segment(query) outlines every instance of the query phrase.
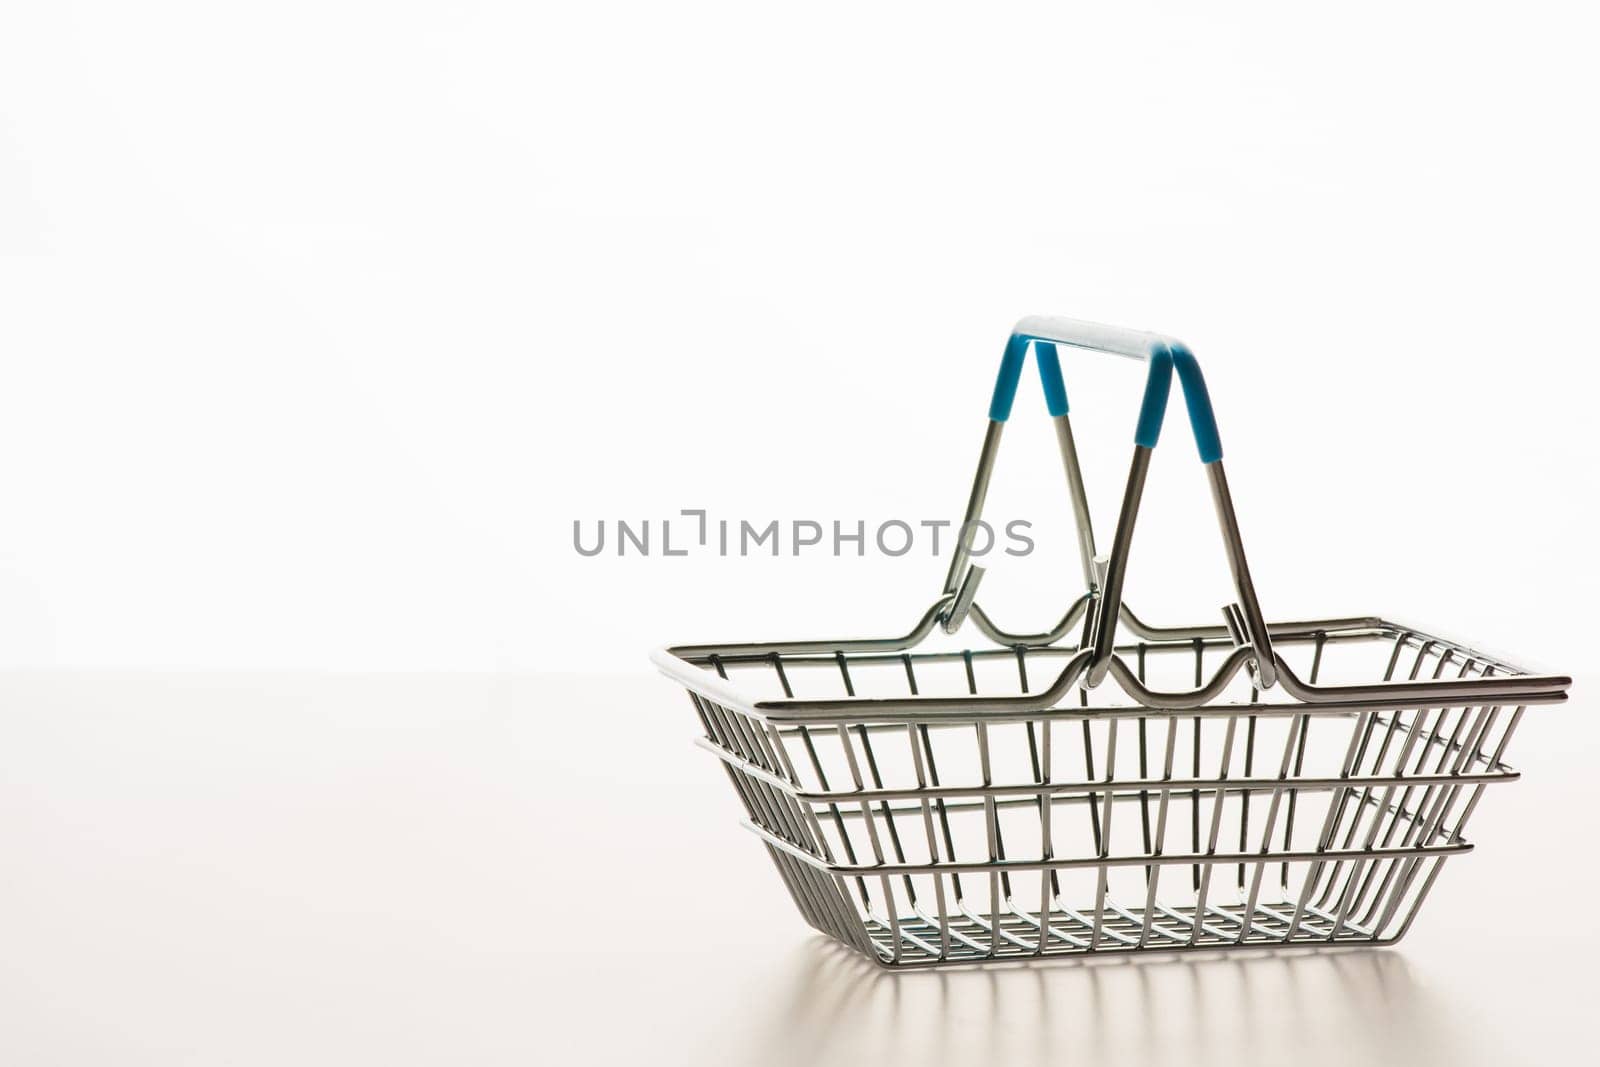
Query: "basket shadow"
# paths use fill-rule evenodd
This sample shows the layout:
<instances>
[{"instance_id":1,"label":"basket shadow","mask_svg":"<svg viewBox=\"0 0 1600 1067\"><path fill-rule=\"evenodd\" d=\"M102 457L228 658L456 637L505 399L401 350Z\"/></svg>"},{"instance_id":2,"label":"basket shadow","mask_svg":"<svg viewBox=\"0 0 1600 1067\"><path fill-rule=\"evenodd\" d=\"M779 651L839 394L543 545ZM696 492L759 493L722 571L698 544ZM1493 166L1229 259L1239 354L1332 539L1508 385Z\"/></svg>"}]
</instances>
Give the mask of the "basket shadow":
<instances>
[{"instance_id":1,"label":"basket shadow","mask_svg":"<svg viewBox=\"0 0 1600 1067\"><path fill-rule=\"evenodd\" d=\"M1471 1038L1473 1020L1459 1017L1415 979L1402 955L1383 949L1308 950L1238 954L1148 956L1037 964L998 964L948 970L887 972L826 939L815 938L786 959L770 1010L749 1021L750 1049L736 1061L777 1064L914 1063L918 1065L1047 1062L1073 1058L1100 1065L1129 1063L1242 1064L1466 1064L1498 1060L1494 1050Z\"/></svg>"}]
</instances>

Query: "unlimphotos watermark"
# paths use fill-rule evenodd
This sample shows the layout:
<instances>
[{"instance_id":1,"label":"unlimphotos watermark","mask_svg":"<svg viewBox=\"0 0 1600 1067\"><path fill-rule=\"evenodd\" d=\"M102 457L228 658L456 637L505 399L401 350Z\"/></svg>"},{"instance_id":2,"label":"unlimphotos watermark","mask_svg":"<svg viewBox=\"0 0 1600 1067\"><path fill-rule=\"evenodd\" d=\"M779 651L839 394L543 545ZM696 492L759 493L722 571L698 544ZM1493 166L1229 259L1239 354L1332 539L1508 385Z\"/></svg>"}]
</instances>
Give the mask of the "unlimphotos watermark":
<instances>
[{"instance_id":1,"label":"unlimphotos watermark","mask_svg":"<svg viewBox=\"0 0 1600 1067\"><path fill-rule=\"evenodd\" d=\"M998 528L982 520L962 525L946 519L827 520L805 519L711 519L705 509L684 509L671 518L572 520L573 549L584 558L604 555L684 557L693 554L741 557L815 554L900 557L915 553L937 556L964 542L971 557L982 557L996 551L1015 557L1033 553L1032 523L1025 519L1012 519Z\"/></svg>"}]
</instances>

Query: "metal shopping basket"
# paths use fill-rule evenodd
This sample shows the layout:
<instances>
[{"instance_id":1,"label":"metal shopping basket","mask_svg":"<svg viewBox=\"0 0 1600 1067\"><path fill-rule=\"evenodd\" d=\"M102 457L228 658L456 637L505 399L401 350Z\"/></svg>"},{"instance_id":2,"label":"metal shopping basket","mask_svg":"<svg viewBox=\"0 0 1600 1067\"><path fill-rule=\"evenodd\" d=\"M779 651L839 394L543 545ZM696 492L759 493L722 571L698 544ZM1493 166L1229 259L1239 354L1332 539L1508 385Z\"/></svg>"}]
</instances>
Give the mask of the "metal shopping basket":
<instances>
[{"instance_id":1,"label":"metal shopping basket","mask_svg":"<svg viewBox=\"0 0 1600 1067\"><path fill-rule=\"evenodd\" d=\"M1527 706L1565 701L1570 678L1527 673L1492 655L1376 617L1264 623L1236 522L1211 405L1195 356L1169 337L1055 318L1022 319L1005 349L963 530L975 530L1022 366L1031 347L1055 425L1077 527L1085 590L1052 630L1028 635L1001 630L973 599L983 569L971 563L970 537L960 538L941 595L904 637L676 646L655 653L657 667L687 688L709 750L720 762L801 914L815 928L890 968L1096 953L1393 942L1405 934L1447 860L1474 847L1462 835L1487 786L1519 777L1503 760ZM1215 504L1237 597L1218 625L1149 626L1121 602L1134 525L1175 372ZM1058 345L1137 358L1149 364L1134 454L1109 555L1097 556L1060 373ZM921 648L935 629L954 634L967 621L982 639L957 650Z\"/></svg>"}]
</instances>

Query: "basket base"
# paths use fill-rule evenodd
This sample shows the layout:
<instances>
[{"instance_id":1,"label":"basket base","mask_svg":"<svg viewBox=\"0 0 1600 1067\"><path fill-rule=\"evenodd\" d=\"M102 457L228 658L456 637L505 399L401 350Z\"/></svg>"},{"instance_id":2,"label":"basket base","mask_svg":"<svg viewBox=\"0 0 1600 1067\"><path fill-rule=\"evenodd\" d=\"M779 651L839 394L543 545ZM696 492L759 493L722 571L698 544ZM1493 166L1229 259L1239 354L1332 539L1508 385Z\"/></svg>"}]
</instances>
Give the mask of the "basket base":
<instances>
[{"instance_id":1,"label":"basket base","mask_svg":"<svg viewBox=\"0 0 1600 1067\"><path fill-rule=\"evenodd\" d=\"M1139 952L1144 953L1387 944L1396 938L1378 939L1368 930L1318 908L1307 907L1292 938L1286 935L1293 917L1294 903L1257 904L1247 937L1240 938L1245 908L1243 904L1208 905L1203 922L1196 928L1194 908L1157 906L1147 934L1145 911L1108 904L1097 933L1093 911L1053 910L1048 914L1047 935L1040 946L1040 925L1033 913L1001 912L996 934L994 918L964 912L942 922L928 915L892 924L876 915L862 923L879 965L895 968Z\"/></svg>"}]
</instances>

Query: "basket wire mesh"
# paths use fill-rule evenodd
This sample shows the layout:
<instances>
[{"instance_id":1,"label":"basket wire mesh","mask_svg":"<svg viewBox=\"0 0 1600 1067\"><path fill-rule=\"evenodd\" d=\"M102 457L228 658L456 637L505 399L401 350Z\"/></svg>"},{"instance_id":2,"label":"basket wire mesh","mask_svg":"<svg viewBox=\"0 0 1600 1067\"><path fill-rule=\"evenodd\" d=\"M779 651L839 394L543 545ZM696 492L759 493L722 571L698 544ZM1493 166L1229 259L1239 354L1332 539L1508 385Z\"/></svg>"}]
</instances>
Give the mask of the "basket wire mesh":
<instances>
[{"instance_id":1,"label":"basket wire mesh","mask_svg":"<svg viewBox=\"0 0 1600 1067\"><path fill-rule=\"evenodd\" d=\"M717 757L794 903L809 925L887 967L906 967L1096 953L1394 942L1406 933L1448 858L1473 850L1464 832L1488 785L1519 777L1503 758L1528 706L1564 701L1569 678L1527 673L1481 651L1374 617L1265 624L1250 581L1203 381L1188 349L1167 338L1056 318L1022 321L1007 348L963 530L976 524L1024 355L1036 353L1072 494L1087 590L1048 633L1016 634L999 629L974 600L982 572L959 547L941 596L904 637L683 646L658 651L657 666L685 686L704 734L698 744ZM1119 600L1140 494L1174 372L1184 387L1239 596L1216 626L1158 627L1143 622ZM1096 556L1055 345L1143 357L1150 368L1132 468L1110 556ZM985 641L975 647L933 650L925 638L970 624Z\"/></svg>"}]
</instances>

